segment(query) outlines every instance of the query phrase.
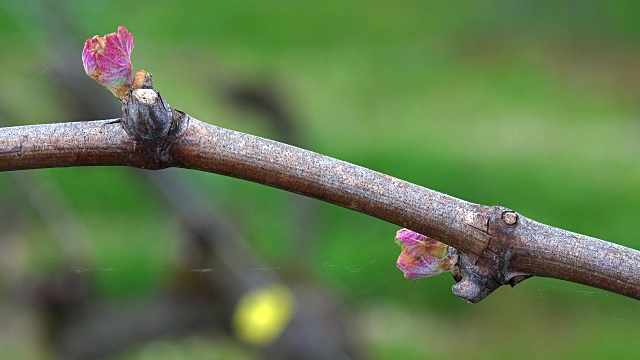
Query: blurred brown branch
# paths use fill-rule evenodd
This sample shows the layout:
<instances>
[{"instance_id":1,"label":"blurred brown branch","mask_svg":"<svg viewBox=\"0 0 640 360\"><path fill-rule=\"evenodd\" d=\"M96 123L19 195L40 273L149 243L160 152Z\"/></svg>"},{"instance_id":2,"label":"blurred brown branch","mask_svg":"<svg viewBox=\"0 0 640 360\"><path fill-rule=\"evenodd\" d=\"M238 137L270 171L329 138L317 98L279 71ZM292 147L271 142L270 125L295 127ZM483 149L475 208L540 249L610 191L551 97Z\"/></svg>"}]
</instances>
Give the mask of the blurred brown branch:
<instances>
[{"instance_id":1,"label":"blurred brown branch","mask_svg":"<svg viewBox=\"0 0 640 360\"><path fill-rule=\"evenodd\" d=\"M333 203L408 228L439 240L455 248L459 255L462 278L452 289L455 294L473 302L479 301L501 285L514 285L531 276L545 276L581 283L640 299L640 251L538 223L506 208L474 204L386 175L339 160L278 142L206 124L170 107L155 91L147 89L132 92L125 108L125 115L122 119L0 128L0 171L55 167L105 165L120 165L151 169L179 167L221 174L252 181Z\"/></svg>"}]
</instances>

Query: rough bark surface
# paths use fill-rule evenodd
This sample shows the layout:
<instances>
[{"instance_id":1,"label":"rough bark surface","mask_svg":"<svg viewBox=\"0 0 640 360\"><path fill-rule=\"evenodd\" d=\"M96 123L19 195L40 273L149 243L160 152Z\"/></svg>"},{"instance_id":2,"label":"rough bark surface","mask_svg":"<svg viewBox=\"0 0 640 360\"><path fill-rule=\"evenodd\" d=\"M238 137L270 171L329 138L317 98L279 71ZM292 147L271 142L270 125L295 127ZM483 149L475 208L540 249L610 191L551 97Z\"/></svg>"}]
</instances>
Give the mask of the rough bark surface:
<instances>
[{"instance_id":1,"label":"rough bark surface","mask_svg":"<svg viewBox=\"0 0 640 360\"><path fill-rule=\"evenodd\" d=\"M311 197L376 217L434 238L455 248L459 256L459 266L463 276L453 288L453 293L471 302L480 301L501 285L514 285L531 276L551 277L580 283L640 299L640 251L538 223L507 208L474 204L365 168L296 147L204 123L170 107L157 92L147 89L134 90L125 103L123 119L0 128L0 171L73 166L118 165L152 169L179 167L221 174L255 182Z\"/></svg>"}]
</instances>

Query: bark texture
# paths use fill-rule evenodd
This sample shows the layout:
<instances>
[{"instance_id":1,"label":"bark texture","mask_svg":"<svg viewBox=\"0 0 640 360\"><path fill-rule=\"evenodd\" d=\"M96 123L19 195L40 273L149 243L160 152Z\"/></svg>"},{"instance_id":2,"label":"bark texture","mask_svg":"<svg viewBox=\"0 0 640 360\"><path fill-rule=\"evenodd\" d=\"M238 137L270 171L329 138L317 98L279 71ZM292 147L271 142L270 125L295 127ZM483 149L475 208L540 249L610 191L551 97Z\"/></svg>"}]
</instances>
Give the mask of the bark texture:
<instances>
[{"instance_id":1,"label":"bark texture","mask_svg":"<svg viewBox=\"0 0 640 360\"><path fill-rule=\"evenodd\" d=\"M179 167L221 174L255 182L318 199L376 217L434 238L455 248L459 256L459 265L462 276L453 288L453 293L471 302L480 301L501 285L514 285L531 276L551 277L580 283L640 299L640 251L538 223L507 208L474 204L365 168L296 147L204 123L170 107L157 92L147 89L133 90L123 107L124 119L0 128L0 171L73 166L117 165L153 169Z\"/></svg>"}]
</instances>

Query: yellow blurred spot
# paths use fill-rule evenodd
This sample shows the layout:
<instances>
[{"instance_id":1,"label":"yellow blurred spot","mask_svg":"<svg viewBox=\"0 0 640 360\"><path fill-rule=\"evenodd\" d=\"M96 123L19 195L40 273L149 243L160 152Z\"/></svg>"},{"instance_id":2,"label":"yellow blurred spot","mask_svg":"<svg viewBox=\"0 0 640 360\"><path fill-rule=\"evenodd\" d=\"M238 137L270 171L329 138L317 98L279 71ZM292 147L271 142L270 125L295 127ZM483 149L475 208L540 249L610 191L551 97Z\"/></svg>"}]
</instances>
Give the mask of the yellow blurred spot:
<instances>
[{"instance_id":1,"label":"yellow blurred spot","mask_svg":"<svg viewBox=\"0 0 640 360\"><path fill-rule=\"evenodd\" d=\"M295 297L289 289L281 285L275 284L253 291L249 292L242 296L234 312L232 322L237 337L250 344L258 346L267 344L276 340L286 327L293 315L295 307Z\"/></svg>"}]
</instances>

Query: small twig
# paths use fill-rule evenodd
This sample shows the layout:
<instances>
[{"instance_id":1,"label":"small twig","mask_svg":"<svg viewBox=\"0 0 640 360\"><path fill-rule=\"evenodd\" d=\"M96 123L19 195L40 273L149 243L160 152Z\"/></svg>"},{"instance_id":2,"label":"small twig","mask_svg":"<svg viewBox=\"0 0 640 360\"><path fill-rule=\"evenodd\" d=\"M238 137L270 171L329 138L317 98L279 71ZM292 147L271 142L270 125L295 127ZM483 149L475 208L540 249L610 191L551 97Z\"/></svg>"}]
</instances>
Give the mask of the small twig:
<instances>
[{"instance_id":1,"label":"small twig","mask_svg":"<svg viewBox=\"0 0 640 360\"><path fill-rule=\"evenodd\" d=\"M453 289L455 294L473 302L479 301L501 285L514 285L531 276L545 276L581 283L640 299L640 251L538 223L508 209L474 204L365 168L296 147L204 123L173 109L152 89L134 90L127 103L124 121L118 124L110 120L16 127L0 129L0 171L70 166L121 165L152 169L179 167L221 174L256 182L318 199L376 217L434 238L457 249L463 278Z\"/></svg>"}]
</instances>

